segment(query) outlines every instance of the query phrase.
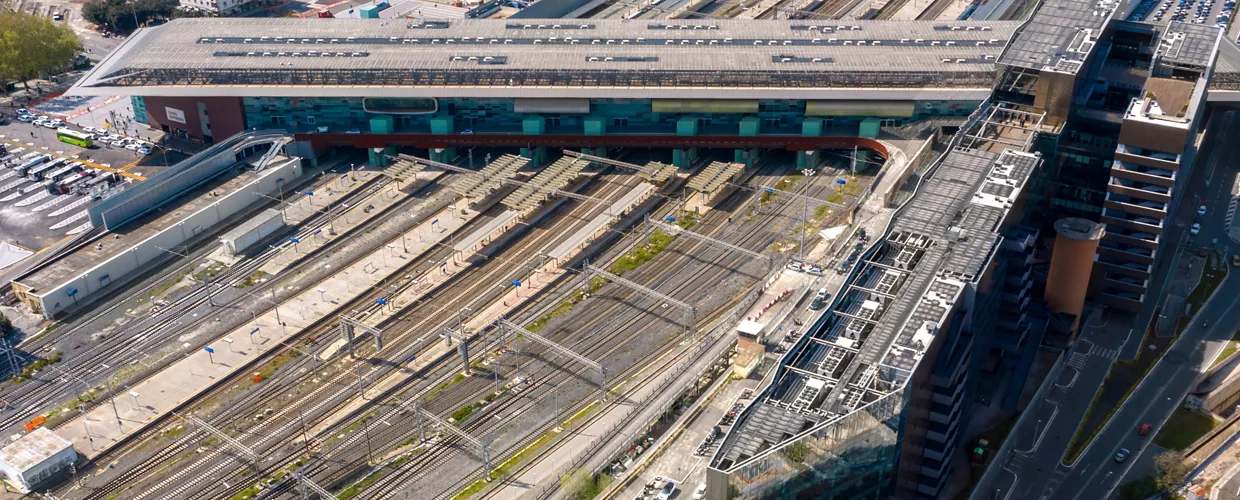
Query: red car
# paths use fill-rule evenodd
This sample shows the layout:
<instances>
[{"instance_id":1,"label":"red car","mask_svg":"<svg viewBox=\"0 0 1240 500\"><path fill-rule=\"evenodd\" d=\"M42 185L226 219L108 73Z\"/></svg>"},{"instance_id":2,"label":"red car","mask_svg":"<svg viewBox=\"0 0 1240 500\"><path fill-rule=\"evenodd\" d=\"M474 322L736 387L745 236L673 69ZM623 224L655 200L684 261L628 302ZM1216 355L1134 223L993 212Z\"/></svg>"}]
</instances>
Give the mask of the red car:
<instances>
[{"instance_id":1,"label":"red car","mask_svg":"<svg viewBox=\"0 0 1240 500\"><path fill-rule=\"evenodd\" d=\"M1151 424L1147 423L1142 423L1138 429L1138 435L1145 436L1149 434L1152 428Z\"/></svg>"}]
</instances>

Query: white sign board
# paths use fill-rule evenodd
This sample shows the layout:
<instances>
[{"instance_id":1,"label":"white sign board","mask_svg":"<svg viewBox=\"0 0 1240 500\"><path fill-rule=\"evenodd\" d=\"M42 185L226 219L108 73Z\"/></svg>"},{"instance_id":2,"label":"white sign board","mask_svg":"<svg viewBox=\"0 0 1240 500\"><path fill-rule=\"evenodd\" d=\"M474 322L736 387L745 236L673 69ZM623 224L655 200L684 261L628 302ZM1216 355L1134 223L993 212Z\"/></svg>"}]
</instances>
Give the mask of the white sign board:
<instances>
[{"instance_id":1,"label":"white sign board","mask_svg":"<svg viewBox=\"0 0 1240 500\"><path fill-rule=\"evenodd\" d=\"M175 108L170 107L166 107L166 115L168 120L176 122L183 124L186 124L186 120L185 115L183 111Z\"/></svg>"}]
</instances>

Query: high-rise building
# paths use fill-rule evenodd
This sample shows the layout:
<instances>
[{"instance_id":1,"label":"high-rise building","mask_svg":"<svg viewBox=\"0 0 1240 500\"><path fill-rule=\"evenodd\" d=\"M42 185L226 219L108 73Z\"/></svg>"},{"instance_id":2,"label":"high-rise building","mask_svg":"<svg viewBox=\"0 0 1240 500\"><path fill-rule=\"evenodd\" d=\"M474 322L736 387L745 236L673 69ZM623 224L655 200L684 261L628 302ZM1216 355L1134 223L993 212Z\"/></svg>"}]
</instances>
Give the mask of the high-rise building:
<instances>
[{"instance_id":1,"label":"high-rise building","mask_svg":"<svg viewBox=\"0 0 1240 500\"><path fill-rule=\"evenodd\" d=\"M1101 220L1107 232L1098 246L1097 259L1100 269L1095 300L1104 305L1136 312L1145 299L1153 270L1159 257L1175 251L1161 252L1160 247L1165 243L1172 247L1178 243L1165 241L1163 235L1177 208L1183 209L1181 199L1190 175L1197 149L1198 132L1202 130L1207 88L1224 34L1219 28L1173 21L1159 32L1153 34L1150 43L1154 49L1148 64L1138 72L1141 92L1131 99L1123 113Z\"/></svg>"}]
</instances>

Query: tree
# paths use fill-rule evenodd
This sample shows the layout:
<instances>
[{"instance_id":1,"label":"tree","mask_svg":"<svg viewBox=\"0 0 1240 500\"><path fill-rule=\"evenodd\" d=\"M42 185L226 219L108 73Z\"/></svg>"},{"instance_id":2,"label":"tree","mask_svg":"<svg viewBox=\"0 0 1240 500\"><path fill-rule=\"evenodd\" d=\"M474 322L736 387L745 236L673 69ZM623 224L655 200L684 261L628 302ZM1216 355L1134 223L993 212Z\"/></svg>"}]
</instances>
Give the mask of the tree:
<instances>
[{"instance_id":1,"label":"tree","mask_svg":"<svg viewBox=\"0 0 1240 500\"><path fill-rule=\"evenodd\" d=\"M1183 482L1192 469L1188 463L1177 453L1172 451L1168 451L1154 457L1154 470L1139 479L1123 483L1117 491L1117 500L1144 500L1160 493L1167 494L1174 492Z\"/></svg>"},{"instance_id":2,"label":"tree","mask_svg":"<svg viewBox=\"0 0 1240 500\"><path fill-rule=\"evenodd\" d=\"M583 468L579 468L566 475L561 477L561 486L567 498L576 498L588 488L593 482L593 477L589 470Z\"/></svg>"},{"instance_id":3,"label":"tree","mask_svg":"<svg viewBox=\"0 0 1240 500\"><path fill-rule=\"evenodd\" d=\"M47 16L36 16L20 12L4 11L0 13L0 81L24 81L48 74L52 71L71 63L82 50L81 43L77 36L67 24L55 24Z\"/></svg>"},{"instance_id":4,"label":"tree","mask_svg":"<svg viewBox=\"0 0 1240 500\"><path fill-rule=\"evenodd\" d=\"M178 7L178 0L89 0L82 6L82 17L95 25L103 26L117 32L127 32L156 21L172 18Z\"/></svg>"},{"instance_id":5,"label":"tree","mask_svg":"<svg viewBox=\"0 0 1240 500\"><path fill-rule=\"evenodd\" d=\"M1158 491L1165 492L1172 491L1179 486L1191 471L1191 467L1182 458L1177 452L1168 451L1154 457L1155 475L1155 485Z\"/></svg>"},{"instance_id":6,"label":"tree","mask_svg":"<svg viewBox=\"0 0 1240 500\"><path fill-rule=\"evenodd\" d=\"M0 335L6 336L14 332L14 327L10 319L2 313L0 313Z\"/></svg>"}]
</instances>

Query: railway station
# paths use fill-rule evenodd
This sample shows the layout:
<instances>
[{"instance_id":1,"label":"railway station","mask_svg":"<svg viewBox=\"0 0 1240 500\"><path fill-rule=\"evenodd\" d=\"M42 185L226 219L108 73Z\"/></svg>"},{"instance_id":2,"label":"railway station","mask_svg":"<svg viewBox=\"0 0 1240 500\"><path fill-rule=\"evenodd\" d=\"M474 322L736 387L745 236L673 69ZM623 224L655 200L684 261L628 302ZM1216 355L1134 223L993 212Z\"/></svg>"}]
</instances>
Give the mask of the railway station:
<instances>
[{"instance_id":1,"label":"railway station","mask_svg":"<svg viewBox=\"0 0 1240 500\"><path fill-rule=\"evenodd\" d=\"M119 294L166 258L229 261L227 276L92 344L3 401L0 417L9 426L38 422L83 457L83 484L55 491L83 498L244 498L256 496L495 498L571 496L566 478L585 470L610 498L656 498L645 478L657 477L664 498L956 498L969 478L966 449L975 415L1018 405L1049 365L1055 317L1030 298L1042 217L1077 210L1106 226L1093 258L1096 287L1077 291L1109 307L1140 307L1172 225L1171 207L1185 194L1211 103L1240 102L1240 50L1219 29L1173 21L1155 26L1133 21L1136 6L1110 0L867 2L809 0L624 2L571 0L572 10L625 18L537 19L549 1L502 19L482 19L499 1L456 9L452 20L382 15L380 19L184 18L137 30L68 89L68 95L128 98L136 121L208 149L90 209L90 230L13 281L17 298L45 317L65 316ZM49 352L71 345L55 334L28 347ZM993 402L975 396L988 383Z\"/></svg>"},{"instance_id":2,"label":"railway station","mask_svg":"<svg viewBox=\"0 0 1240 500\"><path fill-rule=\"evenodd\" d=\"M1018 23L1006 21L941 23L937 22L685 21L641 23L616 20L469 20L375 23L364 20L177 19L166 26L143 30L123 44L69 91L78 95L130 95L139 121L170 133L211 142L249 128L282 127L317 149L341 146L376 148L407 146L431 149L430 160L450 161L463 146L516 147L537 166L546 159L546 148L663 147L673 150L672 165L688 167L694 147L735 148L737 162L752 162L759 148L806 150L861 147L880 150L871 140L883 129L930 117L964 117L989 95L996 63Z\"/></svg>"}]
</instances>

